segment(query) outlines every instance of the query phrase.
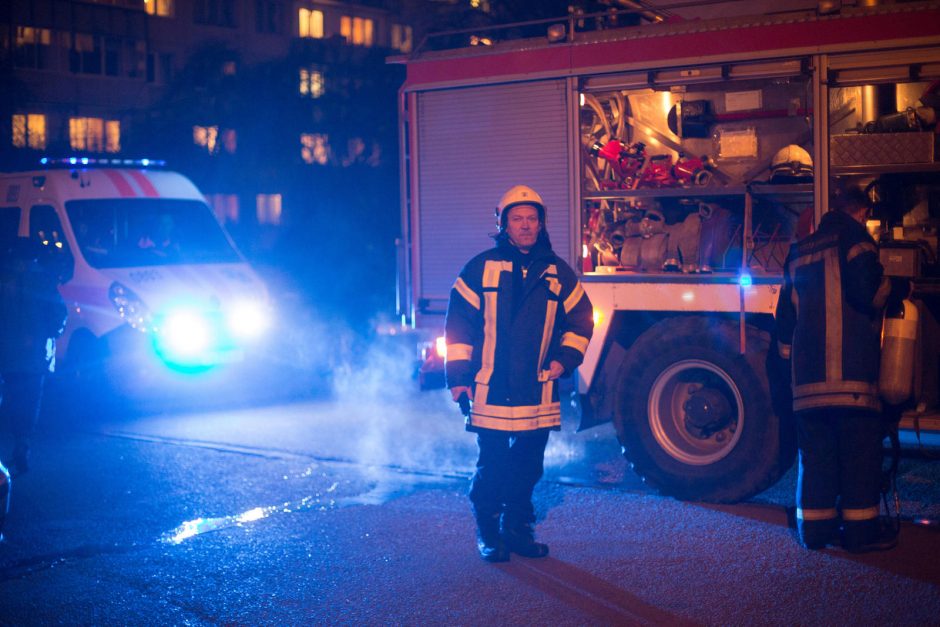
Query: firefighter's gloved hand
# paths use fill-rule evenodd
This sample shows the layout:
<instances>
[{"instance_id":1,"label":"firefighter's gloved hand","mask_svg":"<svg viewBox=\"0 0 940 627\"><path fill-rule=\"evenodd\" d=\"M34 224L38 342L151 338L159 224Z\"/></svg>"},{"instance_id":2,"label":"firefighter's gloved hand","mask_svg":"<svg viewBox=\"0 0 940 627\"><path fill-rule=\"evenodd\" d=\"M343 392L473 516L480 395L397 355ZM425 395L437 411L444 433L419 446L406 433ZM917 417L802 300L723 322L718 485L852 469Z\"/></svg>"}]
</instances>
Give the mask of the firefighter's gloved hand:
<instances>
[{"instance_id":1,"label":"firefighter's gloved hand","mask_svg":"<svg viewBox=\"0 0 940 627\"><path fill-rule=\"evenodd\" d=\"M453 400L458 403L461 411L464 416L469 416L470 412L472 396L472 392L470 386L454 386L451 390Z\"/></svg>"},{"instance_id":2,"label":"firefighter's gloved hand","mask_svg":"<svg viewBox=\"0 0 940 627\"><path fill-rule=\"evenodd\" d=\"M458 402L462 394L466 394L469 399L472 400L472 394L470 386L455 386L450 389L454 402Z\"/></svg>"},{"instance_id":3,"label":"firefighter's gloved hand","mask_svg":"<svg viewBox=\"0 0 940 627\"><path fill-rule=\"evenodd\" d=\"M550 380L555 380L559 378L564 374L565 370L564 366L559 362L554 360L549 363L548 378Z\"/></svg>"},{"instance_id":4,"label":"firefighter's gloved hand","mask_svg":"<svg viewBox=\"0 0 940 627\"><path fill-rule=\"evenodd\" d=\"M469 416L470 412L472 396L471 388L468 386L454 386L451 390L453 400L458 403L461 411L464 416Z\"/></svg>"}]
</instances>

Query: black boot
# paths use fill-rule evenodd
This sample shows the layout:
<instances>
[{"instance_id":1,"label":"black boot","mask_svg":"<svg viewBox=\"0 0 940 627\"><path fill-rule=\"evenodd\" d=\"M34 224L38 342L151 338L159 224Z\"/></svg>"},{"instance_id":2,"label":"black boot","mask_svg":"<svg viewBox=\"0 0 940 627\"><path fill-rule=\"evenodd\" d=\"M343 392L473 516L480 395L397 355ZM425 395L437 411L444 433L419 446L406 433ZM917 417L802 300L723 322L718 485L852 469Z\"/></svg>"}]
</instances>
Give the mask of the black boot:
<instances>
[{"instance_id":1,"label":"black boot","mask_svg":"<svg viewBox=\"0 0 940 627\"><path fill-rule=\"evenodd\" d=\"M869 524L846 522L843 527L842 544L844 549L853 553L862 553L891 550L898 545L898 530L886 519L876 519L872 521L865 521Z\"/></svg>"},{"instance_id":2,"label":"black boot","mask_svg":"<svg viewBox=\"0 0 940 627\"><path fill-rule=\"evenodd\" d=\"M522 519L504 515L502 533L503 541L510 551L527 558L539 558L546 557L549 553L549 547L545 544L536 542L534 538L534 529L532 523Z\"/></svg>"},{"instance_id":3,"label":"black boot","mask_svg":"<svg viewBox=\"0 0 940 627\"><path fill-rule=\"evenodd\" d=\"M477 544L480 555L483 560L490 562L504 562L509 561L510 557L509 551L505 545L499 533L499 514L494 515L479 515L476 517L477 525Z\"/></svg>"}]
</instances>

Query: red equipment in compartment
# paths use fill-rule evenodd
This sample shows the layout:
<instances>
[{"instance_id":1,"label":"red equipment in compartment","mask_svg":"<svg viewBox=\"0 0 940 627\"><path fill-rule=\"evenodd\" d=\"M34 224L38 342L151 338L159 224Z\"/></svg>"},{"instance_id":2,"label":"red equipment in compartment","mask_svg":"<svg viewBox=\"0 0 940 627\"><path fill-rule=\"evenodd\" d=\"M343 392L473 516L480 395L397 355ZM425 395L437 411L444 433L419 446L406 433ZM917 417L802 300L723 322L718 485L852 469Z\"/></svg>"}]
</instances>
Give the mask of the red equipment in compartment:
<instances>
[{"instance_id":1,"label":"red equipment in compartment","mask_svg":"<svg viewBox=\"0 0 940 627\"><path fill-rule=\"evenodd\" d=\"M591 146L590 153L609 162L619 181L602 181L601 185L605 188L636 189L642 187L688 187L693 185L704 186L711 181L710 162L708 157L689 157L680 152L675 164L671 155L647 155L645 143L639 142L625 146L620 140L613 139L604 144L597 142Z\"/></svg>"}]
</instances>

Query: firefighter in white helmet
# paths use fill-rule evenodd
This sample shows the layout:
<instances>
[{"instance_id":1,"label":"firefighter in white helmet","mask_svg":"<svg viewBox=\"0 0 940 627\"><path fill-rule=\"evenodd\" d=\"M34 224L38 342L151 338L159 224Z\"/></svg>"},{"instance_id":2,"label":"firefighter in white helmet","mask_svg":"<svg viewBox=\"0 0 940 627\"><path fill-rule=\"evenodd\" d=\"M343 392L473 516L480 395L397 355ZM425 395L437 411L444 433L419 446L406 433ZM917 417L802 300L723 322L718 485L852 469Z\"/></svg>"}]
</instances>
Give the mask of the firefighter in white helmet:
<instances>
[{"instance_id":1,"label":"firefighter in white helmet","mask_svg":"<svg viewBox=\"0 0 940 627\"><path fill-rule=\"evenodd\" d=\"M534 540L533 490L543 473L544 453L550 431L560 429L560 408L557 378L569 375L582 361L593 330L592 305L572 269L553 252L545 227L546 208L540 196L528 186L518 185L505 192L496 209L498 232L494 237L497 246L472 258L461 271L451 291L446 320L446 380L455 401L470 400L466 429L477 434L479 457L469 493L478 528L478 548L484 561L508 561L511 552L528 557L545 557L549 547Z\"/></svg>"}]
</instances>

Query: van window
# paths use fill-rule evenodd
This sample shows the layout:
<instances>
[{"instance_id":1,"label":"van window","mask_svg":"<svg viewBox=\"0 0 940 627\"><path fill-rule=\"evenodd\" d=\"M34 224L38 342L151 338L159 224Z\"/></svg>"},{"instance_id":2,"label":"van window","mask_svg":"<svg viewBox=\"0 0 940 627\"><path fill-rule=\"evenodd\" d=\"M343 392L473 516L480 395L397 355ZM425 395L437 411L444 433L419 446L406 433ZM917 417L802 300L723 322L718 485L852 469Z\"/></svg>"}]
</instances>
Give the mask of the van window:
<instances>
[{"instance_id":1,"label":"van window","mask_svg":"<svg viewBox=\"0 0 940 627\"><path fill-rule=\"evenodd\" d=\"M78 246L89 265L98 268L114 268L143 266L241 262L240 257L205 203L196 200L134 198L93 199L66 201L65 208L73 228Z\"/></svg>"},{"instance_id":2,"label":"van window","mask_svg":"<svg viewBox=\"0 0 940 627\"><path fill-rule=\"evenodd\" d=\"M20 209L17 207L0 207L0 250L6 250L9 245L14 241L18 234L18 230L20 214Z\"/></svg>"}]
</instances>

